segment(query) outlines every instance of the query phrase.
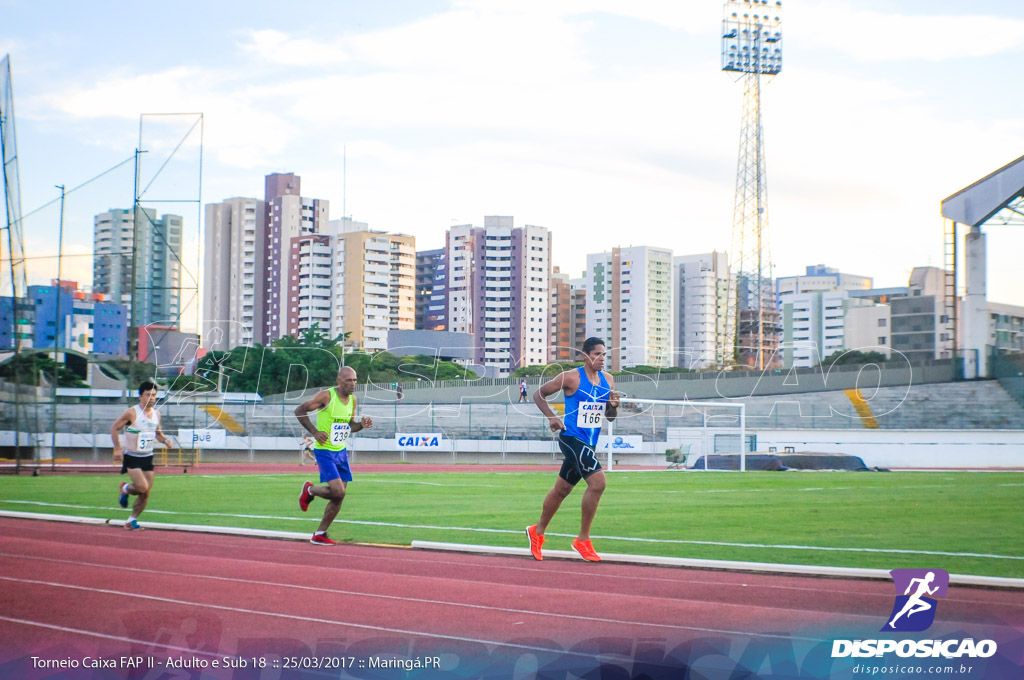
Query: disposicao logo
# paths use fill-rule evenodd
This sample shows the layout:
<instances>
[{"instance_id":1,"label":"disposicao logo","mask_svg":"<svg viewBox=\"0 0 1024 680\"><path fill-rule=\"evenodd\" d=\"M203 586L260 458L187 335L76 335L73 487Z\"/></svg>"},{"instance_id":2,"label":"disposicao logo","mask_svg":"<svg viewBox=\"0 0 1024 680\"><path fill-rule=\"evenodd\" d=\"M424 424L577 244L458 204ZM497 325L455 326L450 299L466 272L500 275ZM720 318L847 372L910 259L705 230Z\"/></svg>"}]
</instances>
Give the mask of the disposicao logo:
<instances>
[{"instance_id":1,"label":"disposicao logo","mask_svg":"<svg viewBox=\"0 0 1024 680\"><path fill-rule=\"evenodd\" d=\"M937 598L945 598L949 581L949 573L941 569L896 569L890 571L896 591L894 606L880 632L918 632L926 630L934 623L937 607ZM901 657L986 658L995 655L998 645L992 640L975 641L971 638L961 639L933 639L911 640L880 639L862 640L834 640L831 657L880 657L892 652Z\"/></svg>"},{"instance_id":2,"label":"disposicao logo","mask_svg":"<svg viewBox=\"0 0 1024 680\"><path fill-rule=\"evenodd\" d=\"M897 594L891 615L880 631L918 632L927 630L934 621L937 605L936 597L945 598L949 581L949 573L942 569L895 569L890 571Z\"/></svg>"}]
</instances>

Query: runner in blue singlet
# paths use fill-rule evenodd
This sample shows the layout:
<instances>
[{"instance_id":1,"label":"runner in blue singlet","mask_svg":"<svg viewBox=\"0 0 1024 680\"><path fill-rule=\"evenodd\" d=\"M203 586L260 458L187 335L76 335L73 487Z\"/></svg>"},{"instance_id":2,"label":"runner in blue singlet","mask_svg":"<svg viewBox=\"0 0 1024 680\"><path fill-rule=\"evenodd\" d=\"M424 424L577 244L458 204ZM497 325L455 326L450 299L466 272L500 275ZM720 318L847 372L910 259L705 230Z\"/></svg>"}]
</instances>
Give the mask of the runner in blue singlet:
<instances>
[{"instance_id":1,"label":"runner in blue singlet","mask_svg":"<svg viewBox=\"0 0 1024 680\"><path fill-rule=\"evenodd\" d=\"M601 561L590 542L589 533L606 480L595 451L603 420L614 420L619 402L612 376L603 372L606 350L603 340L593 337L586 340L582 348L583 366L562 373L542 386L534 395L535 402L543 414L548 417L551 430L559 433L558 443L564 459L557 481L545 498L539 523L526 528L531 546L531 553L535 559L542 560L542 548L546 528L564 500L582 478L588 484L582 500L581 530L571 546L587 561ZM559 392L563 391L565 404L564 421L555 414L545 399Z\"/></svg>"}]
</instances>

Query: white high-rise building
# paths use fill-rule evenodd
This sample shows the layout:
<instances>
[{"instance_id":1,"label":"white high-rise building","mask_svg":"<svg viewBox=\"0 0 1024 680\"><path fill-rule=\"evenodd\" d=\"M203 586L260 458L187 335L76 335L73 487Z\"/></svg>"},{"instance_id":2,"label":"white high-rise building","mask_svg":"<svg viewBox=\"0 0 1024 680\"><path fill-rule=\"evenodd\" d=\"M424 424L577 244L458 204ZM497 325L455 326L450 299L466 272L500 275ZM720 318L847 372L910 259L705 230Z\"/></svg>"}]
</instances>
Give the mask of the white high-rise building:
<instances>
[{"instance_id":1,"label":"white high-rise building","mask_svg":"<svg viewBox=\"0 0 1024 680\"><path fill-rule=\"evenodd\" d=\"M347 344L369 351L380 351L388 349L388 330L412 330L415 325L415 237L404 234L393 234L369 229L367 224L345 219L330 221L328 228L331 268L330 272L332 304L330 316L332 338L348 332Z\"/></svg>"},{"instance_id":2,"label":"white high-rise building","mask_svg":"<svg viewBox=\"0 0 1024 680\"><path fill-rule=\"evenodd\" d=\"M483 228L466 225L453 226L447 232L445 253L448 269L447 304L448 327L450 331L475 334L475 361L495 375L504 375L520 366L546 363L549 337L551 250L551 234L547 228L533 225L515 228L511 216L485 216Z\"/></svg>"},{"instance_id":3,"label":"white high-rise building","mask_svg":"<svg viewBox=\"0 0 1024 680\"><path fill-rule=\"evenodd\" d=\"M285 333L297 337L316 326L323 334L331 335L332 265L331 240L329 234L304 234L292 238L289 247L289 280L286 287L288 294L288 304L285 314L286 322Z\"/></svg>"},{"instance_id":4,"label":"white high-rise building","mask_svg":"<svg viewBox=\"0 0 1024 680\"><path fill-rule=\"evenodd\" d=\"M290 304L290 289L296 275L292 270L291 249L293 239L323 232L328 222L329 204L326 200L301 197L301 178L291 173L274 173L265 177L264 220L264 304L263 325L260 335L261 342L267 344L287 334L292 314Z\"/></svg>"},{"instance_id":5,"label":"white high-rise building","mask_svg":"<svg viewBox=\"0 0 1024 680\"><path fill-rule=\"evenodd\" d=\"M205 347L223 351L239 346L250 346L263 325L264 285L262 268L264 241L264 203L261 199L237 197L228 199L219 203L206 205L205 218L202 340Z\"/></svg>"},{"instance_id":6,"label":"white high-rise building","mask_svg":"<svg viewBox=\"0 0 1024 680\"><path fill-rule=\"evenodd\" d=\"M685 368L698 369L713 366L723 366L731 360L732 341L729 337L728 302L730 280L728 257L726 253L713 253L673 257L673 274L672 285L674 296L673 312L674 328L674 365Z\"/></svg>"},{"instance_id":7,"label":"white high-rise building","mask_svg":"<svg viewBox=\"0 0 1024 680\"><path fill-rule=\"evenodd\" d=\"M672 364L673 319L672 302L672 250L640 246L624 248L613 248L611 252L589 254L587 258L587 282L586 335L604 339L608 352L608 369L615 371L627 366L644 365L668 367Z\"/></svg>"},{"instance_id":8,"label":"white high-rise building","mask_svg":"<svg viewBox=\"0 0 1024 680\"><path fill-rule=\"evenodd\" d=\"M138 233L132 211L114 209L94 216L94 248L93 291L107 296L110 300L127 306L129 310L129 324L140 326L153 323L178 324L180 315L181 273L182 217L166 213L161 219L153 209L138 208ZM134 270L135 286L132 285L133 264L131 253L135 253Z\"/></svg>"},{"instance_id":9,"label":"white high-rise building","mask_svg":"<svg viewBox=\"0 0 1024 680\"><path fill-rule=\"evenodd\" d=\"M838 290L791 294L786 297L781 310L783 329L781 349L783 367L813 367L835 353L850 350L881 353L887 356L891 355L891 309L889 305L877 303L870 299L850 296L850 291Z\"/></svg>"}]
</instances>

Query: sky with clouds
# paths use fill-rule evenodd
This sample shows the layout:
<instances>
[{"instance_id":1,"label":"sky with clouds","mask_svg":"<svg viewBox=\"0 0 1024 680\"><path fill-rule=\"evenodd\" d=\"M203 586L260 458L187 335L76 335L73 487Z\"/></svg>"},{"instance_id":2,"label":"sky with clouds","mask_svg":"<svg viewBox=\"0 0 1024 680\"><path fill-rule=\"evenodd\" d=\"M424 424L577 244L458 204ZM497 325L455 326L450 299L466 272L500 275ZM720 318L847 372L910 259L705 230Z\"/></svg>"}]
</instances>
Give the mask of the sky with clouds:
<instances>
[{"instance_id":1,"label":"sky with clouds","mask_svg":"<svg viewBox=\"0 0 1024 680\"><path fill-rule=\"evenodd\" d=\"M517 225L538 224L553 230L554 263L574 276L583 271L586 253L633 245L669 246L678 255L729 249L743 86L720 68L722 7L718 0L407 0L364 0L281 3L246 1L151 3L0 0L0 53L11 56L27 254L33 258L29 282L43 283L56 276L59 184L75 189L65 202L64 277L91 282L92 215L131 204L141 113L202 112L202 127L186 135L196 118L145 117L143 187L155 176L150 198L180 200L153 207L184 215L193 234L204 204L235 196L262 197L264 174L291 171L302 176L302 194L330 200L332 219L347 214L373 228L415 234L419 249L440 247L451 223L482 224L484 215L513 215ZM905 285L911 267L943 264L942 199L1024 154L1024 100L1018 79L1024 56L1024 3L1013 1L790 0L783 5L784 70L762 86L771 252L775 275L793 275L818 262L874 278L877 286ZM992 227L989 232L989 300L1024 306L1024 278L1019 274L1024 228ZM185 255L188 282L198 257L194 242Z\"/></svg>"}]
</instances>

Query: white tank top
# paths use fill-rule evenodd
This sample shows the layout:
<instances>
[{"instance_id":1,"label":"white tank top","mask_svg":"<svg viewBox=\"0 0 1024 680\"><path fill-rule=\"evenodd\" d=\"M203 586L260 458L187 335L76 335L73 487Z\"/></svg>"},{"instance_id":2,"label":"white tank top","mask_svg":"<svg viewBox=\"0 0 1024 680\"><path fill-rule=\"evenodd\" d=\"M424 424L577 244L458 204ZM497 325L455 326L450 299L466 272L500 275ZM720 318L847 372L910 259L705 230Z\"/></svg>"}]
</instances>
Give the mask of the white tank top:
<instances>
[{"instance_id":1,"label":"white tank top","mask_svg":"<svg viewBox=\"0 0 1024 680\"><path fill-rule=\"evenodd\" d=\"M127 426L126 430L125 453L129 455L140 456L152 456L157 430L160 423L160 415L155 408L151 410L150 416L146 415L140 405L133 406L135 413L135 421Z\"/></svg>"}]
</instances>

